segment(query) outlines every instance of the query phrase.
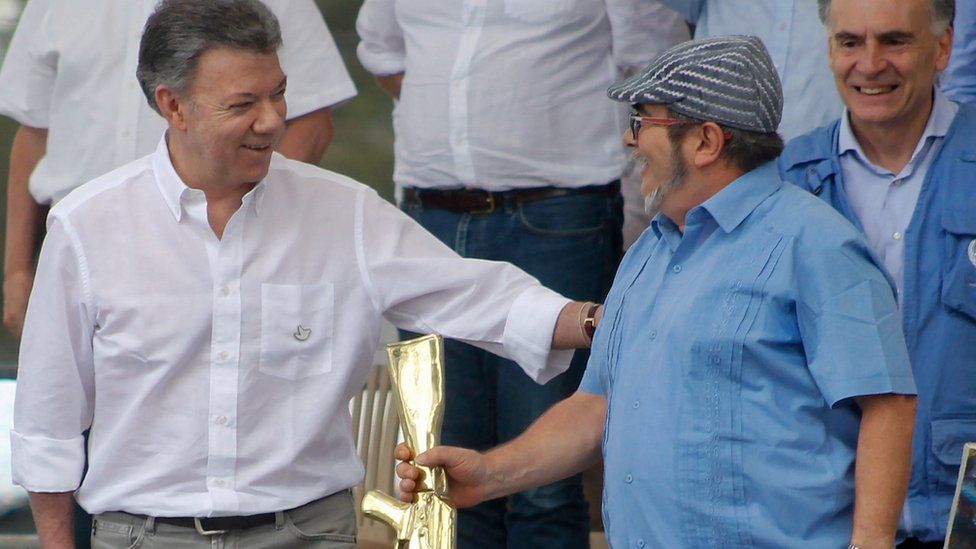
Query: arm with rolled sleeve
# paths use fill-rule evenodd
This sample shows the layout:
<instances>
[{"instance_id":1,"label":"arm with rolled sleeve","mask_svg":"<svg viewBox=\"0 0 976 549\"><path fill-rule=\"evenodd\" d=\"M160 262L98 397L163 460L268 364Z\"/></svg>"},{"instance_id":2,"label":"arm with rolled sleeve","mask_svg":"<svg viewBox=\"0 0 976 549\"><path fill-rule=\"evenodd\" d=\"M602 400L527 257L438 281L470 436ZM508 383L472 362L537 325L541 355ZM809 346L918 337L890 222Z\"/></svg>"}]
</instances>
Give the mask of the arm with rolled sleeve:
<instances>
[{"instance_id":1,"label":"arm with rolled sleeve","mask_svg":"<svg viewBox=\"0 0 976 549\"><path fill-rule=\"evenodd\" d=\"M553 351L552 344L557 319L571 301L540 285L537 280L508 263L461 258L415 222L371 191L363 190L358 197L356 226L358 263L367 289L378 311L398 327L424 333L436 333L474 345L517 362L536 382L543 383L567 369L573 350Z\"/></svg>"},{"instance_id":2,"label":"arm with rolled sleeve","mask_svg":"<svg viewBox=\"0 0 976 549\"><path fill-rule=\"evenodd\" d=\"M94 397L94 378L92 340L94 329L93 314L83 255L69 226L60 220L52 219L42 250L20 350L18 378L14 412L14 424L11 435L13 481L31 493L33 502L45 507L34 510L42 540L62 529L64 518L61 512L63 499L52 494L69 494L79 487L85 462L83 431L91 426ZM51 494L51 497L35 497L38 493Z\"/></svg>"},{"instance_id":3,"label":"arm with rolled sleeve","mask_svg":"<svg viewBox=\"0 0 976 549\"><path fill-rule=\"evenodd\" d=\"M855 501L851 542L861 547L890 547L894 544L899 515L906 495L911 463L911 450L916 391L892 288L862 241L851 238L835 246L807 250L802 265L797 265L797 317L809 368L824 397L832 407L854 398L861 411L855 470Z\"/></svg>"},{"instance_id":4,"label":"arm with rolled sleeve","mask_svg":"<svg viewBox=\"0 0 976 549\"><path fill-rule=\"evenodd\" d=\"M380 87L395 99L399 98L402 79L405 68L405 47L403 33L396 19L394 0L366 0L360 10L356 23L356 28L361 41L357 47L357 55L365 68L375 76Z\"/></svg>"},{"instance_id":5,"label":"arm with rolled sleeve","mask_svg":"<svg viewBox=\"0 0 976 549\"><path fill-rule=\"evenodd\" d=\"M29 190L29 180L34 170L45 154L51 104L57 78L56 58L50 50L45 25L49 4L48 0L35 0L26 6L0 70L0 114L12 118L20 124L12 144L7 185L7 223L4 265L4 323L15 337L20 337L22 329L27 300L33 280L34 264L41 210Z\"/></svg>"},{"instance_id":6,"label":"arm with rolled sleeve","mask_svg":"<svg viewBox=\"0 0 976 549\"><path fill-rule=\"evenodd\" d=\"M334 40L318 8L312 0L281 0L269 4L279 19L283 43L279 52L282 69L288 77L286 96L288 111L287 131L278 147L279 152L291 158L312 163L318 162L330 143L334 132L331 109L335 105L356 96L356 90L337 48Z\"/></svg>"},{"instance_id":7,"label":"arm with rolled sleeve","mask_svg":"<svg viewBox=\"0 0 976 549\"><path fill-rule=\"evenodd\" d=\"M390 75L404 72L406 54L403 33L396 19L394 0L365 0L357 17L356 27L360 40L357 50L357 55L365 68L374 75Z\"/></svg>"},{"instance_id":8,"label":"arm with rolled sleeve","mask_svg":"<svg viewBox=\"0 0 976 549\"><path fill-rule=\"evenodd\" d=\"M615 64L624 74L629 75L644 67L661 53L672 46L690 38L688 27L678 13L654 1L640 0L606 0L606 8L612 31L612 53Z\"/></svg>"}]
</instances>

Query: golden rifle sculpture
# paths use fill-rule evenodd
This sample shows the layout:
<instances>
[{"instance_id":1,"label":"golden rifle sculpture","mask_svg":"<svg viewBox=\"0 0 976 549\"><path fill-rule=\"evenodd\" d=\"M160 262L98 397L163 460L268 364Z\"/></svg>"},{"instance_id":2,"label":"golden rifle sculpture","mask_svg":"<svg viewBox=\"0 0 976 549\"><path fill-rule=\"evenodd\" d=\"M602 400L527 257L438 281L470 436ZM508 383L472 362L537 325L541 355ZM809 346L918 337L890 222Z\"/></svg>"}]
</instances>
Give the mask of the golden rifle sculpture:
<instances>
[{"instance_id":1,"label":"golden rifle sculpture","mask_svg":"<svg viewBox=\"0 0 976 549\"><path fill-rule=\"evenodd\" d=\"M444 412L444 384L443 339L436 334L387 346L390 374L396 397L398 412L406 442L417 455L438 444ZM456 545L456 510L447 500L447 477L442 469L419 467L425 472L418 484L417 502L406 503L374 489L366 494L361 504L364 513L393 527L396 533L396 549L454 549Z\"/></svg>"}]
</instances>

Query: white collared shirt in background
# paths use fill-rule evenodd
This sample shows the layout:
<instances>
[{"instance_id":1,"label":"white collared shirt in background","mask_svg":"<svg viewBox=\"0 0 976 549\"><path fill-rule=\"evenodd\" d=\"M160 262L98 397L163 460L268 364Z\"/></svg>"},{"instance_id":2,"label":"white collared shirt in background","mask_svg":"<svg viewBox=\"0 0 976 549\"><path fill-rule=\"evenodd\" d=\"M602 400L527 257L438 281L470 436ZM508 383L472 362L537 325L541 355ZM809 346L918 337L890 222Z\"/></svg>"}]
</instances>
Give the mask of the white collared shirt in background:
<instances>
[{"instance_id":1,"label":"white collared shirt in background","mask_svg":"<svg viewBox=\"0 0 976 549\"><path fill-rule=\"evenodd\" d=\"M26 126L49 129L46 153L28 180L31 195L40 204L54 204L82 183L152 152L166 127L164 120L150 108L135 75L143 26L159 0L32 0L26 5L0 72L0 113ZM279 19L283 40L279 59L289 82L286 94L289 119L340 103L357 93L319 11L312 0L264 0Z\"/></svg>"},{"instance_id":2,"label":"white collared shirt in background","mask_svg":"<svg viewBox=\"0 0 976 549\"><path fill-rule=\"evenodd\" d=\"M405 72L399 101L394 110L395 146L395 184L402 186L446 188L464 186L492 190L547 186L575 187L606 183L620 177L626 161L621 139L626 123L626 107L607 99L606 88L623 74L641 68L668 47L688 38L687 27L675 12L645 0L365 0L356 25L361 39L357 54L365 67L377 76Z\"/></svg>"},{"instance_id":3,"label":"white collared shirt in background","mask_svg":"<svg viewBox=\"0 0 976 549\"><path fill-rule=\"evenodd\" d=\"M117 510L156 516L245 515L292 508L359 483L364 472L352 441L348 401L368 377L383 317L405 329L459 339L516 360L534 380L545 381L567 369L573 351L549 352L555 320L567 301L508 263L462 259L369 188L342 176L275 155L267 178L247 194L218 241L207 223L205 196L178 179L163 141L155 153L81 187L52 209L23 334L12 445L14 481L31 491L71 491L78 487L85 462L82 432L90 426L88 469L76 498L89 513Z\"/></svg>"}]
</instances>

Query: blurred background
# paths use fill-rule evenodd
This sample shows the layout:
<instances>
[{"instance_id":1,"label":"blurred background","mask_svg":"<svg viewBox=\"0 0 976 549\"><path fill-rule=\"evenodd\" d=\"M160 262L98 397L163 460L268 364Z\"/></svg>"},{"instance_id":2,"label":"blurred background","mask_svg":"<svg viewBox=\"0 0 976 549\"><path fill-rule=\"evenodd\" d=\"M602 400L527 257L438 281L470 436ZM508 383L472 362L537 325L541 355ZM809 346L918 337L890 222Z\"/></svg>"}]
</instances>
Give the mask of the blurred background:
<instances>
[{"instance_id":1,"label":"blurred background","mask_svg":"<svg viewBox=\"0 0 976 549\"><path fill-rule=\"evenodd\" d=\"M371 76L360 65L355 56L356 43L355 18L362 0L316 0L358 89L357 97L333 109L336 130L334 138L320 165L326 168L343 174L374 187L386 198L392 199L392 130L390 117L391 101L375 84ZM10 147L16 125L12 120L0 116L0 177L4 182L0 196L0 232L6 227L6 182ZM0 0L0 60L5 53L26 0ZM0 326L0 378L14 376L18 342ZM0 238L0 258L4 239Z\"/></svg>"}]
</instances>

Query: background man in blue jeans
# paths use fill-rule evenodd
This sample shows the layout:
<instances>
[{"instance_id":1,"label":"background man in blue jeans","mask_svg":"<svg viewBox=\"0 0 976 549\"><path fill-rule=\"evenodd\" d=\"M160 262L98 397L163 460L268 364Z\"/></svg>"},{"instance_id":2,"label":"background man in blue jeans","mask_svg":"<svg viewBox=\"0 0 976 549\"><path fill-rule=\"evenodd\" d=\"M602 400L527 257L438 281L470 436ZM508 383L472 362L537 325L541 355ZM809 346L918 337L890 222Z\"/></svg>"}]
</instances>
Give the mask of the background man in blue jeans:
<instances>
[{"instance_id":1,"label":"background man in blue jeans","mask_svg":"<svg viewBox=\"0 0 976 549\"><path fill-rule=\"evenodd\" d=\"M618 182L626 161L619 139L623 112L602 95L614 76L637 69L669 45L687 38L687 30L675 12L642 0L563 2L547 0L511 0L496 2L445 2L441 0L366 0L356 22L362 40L357 51L362 63L398 101L393 117L396 133L394 178L402 209L464 257L510 261L539 279L545 285L574 299L603 301L621 254L622 209ZM484 449L515 437L545 410L577 389L586 357L580 352L569 371L540 388L514 364L464 344L447 341L446 407L443 434L444 442ZM579 476L514 496L510 501L496 500L459 514L460 547L587 547L589 524Z\"/></svg>"},{"instance_id":2,"label":"background man in blue jeans","mask_svg":"<svg viewBox=\"0 0 976 549\"><path fill-rule=\"evenodd\" d=\"M939 89L936 75L949 65L953 35L953 0L820 0L821 14L828 29L831 67L846 111L838 121L791 141L779 161L782 176L821 197L863 230L867 241L896 283L899 308L920 398L914 432L912 477L900 525L905 547L942 547L964 442L976 440L976 174L973 148L976 141L976 109L950 101Z\"/></svg>"}]
</instances>

